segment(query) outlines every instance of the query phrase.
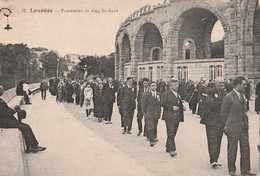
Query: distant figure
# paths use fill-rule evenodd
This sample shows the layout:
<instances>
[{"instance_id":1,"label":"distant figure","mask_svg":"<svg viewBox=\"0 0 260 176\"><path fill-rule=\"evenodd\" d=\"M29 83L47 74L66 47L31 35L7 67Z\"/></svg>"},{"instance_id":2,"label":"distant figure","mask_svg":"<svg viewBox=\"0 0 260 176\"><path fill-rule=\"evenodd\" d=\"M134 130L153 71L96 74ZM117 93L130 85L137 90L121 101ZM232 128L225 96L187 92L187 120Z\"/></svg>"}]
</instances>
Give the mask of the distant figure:
<instances>
[{"instance_id":1,"label":"distant figure","mask_svg":"<svg viewBox=\"0 0 260 176\"><path fill-rule=\"evenodd\" d=\"M247 107L244 92L245 94L246 80L244 77L238 76L234 81L234 89L229 93L225 97L221 109L221 116L225 123L225 134L227 135L228 143L228 168L230 176L235 176L236 168L236 163L237 149L238 141L240 144L240 153L241 157L240 162L240 166L241 174L247 176L256 175L251 173L250 162L250 152L249 139L248 128L249 130L248 121L248 117L246 111Z\"/></svg>"},{"instance_id":2,"label":"distant figure","mask_svg":"<svg viewBox=\"0 0 260 176\"><path fill-rule=\"evenodd\" d=\"M48 87L48 82L46 78L43 78L43 79L40 85L41 94L42 100L46 100L46 93L48 89L49 85Z\"/></svg>"},{"instance_id":3,"label":"distant figure","mask_svg":"<svg viewBox=\"0 0 260 176\"><path fill-rule=\"evenodd\" d=\"M104 119L107 121L106 124L112 124L111 119L113 111L113 105L115 101L115 96L116 90L117 92L116 86L113 82L113 80L110 76L107 80L107 84L104 86L103 91L104 108Z\"/></svg>"},{"instance_id":4,"label":"distant figure","mask_svg":"<svg viewBox=\"0 0 260 176\"><path fill-rule=\"evenodd\" d=\"M255 103L255 110L257 114L259 114L260 108L260 82L258 82L256 86L255 92L256 96Z\"/></svg>"},{"instance_id":5,"label":"distant figure","mask_svg":"<svg viewBox=\"0 0 260 176\"><path fill-rule=\"evenodd\" d=\"M21 132L24 137L26 145L26 153L34 153L45 150L47 148L38 146L38 142L35 137L32 130L29 125L28 125L17 120L14 116L15 112L20 112L8 107L8 106L4 100L0 98L0 128L18 128ZM3 86L0 85L0 96L2 96L4 92L4 90Z\"/></svg>"},{"instance_id":6,"label":"distant figure","mask_svg":"<svg viewBox=\"0 0 260 176\"><path fill-rule=\"evenodd\" d=\"M85 98L84 102L84 106L86 110L86 114L88 120L89 119L91 118L90 115L94 107L93 100L93 91L91 87L90 88L90 83L86 83L86 86L84 90L84 98Z\"/></svg>"},{"instance_id":7,"label":"distant figure","mask_svg":"<svg viewBox=\"0 0 260 176\"><path fill-rule=\"evenodd\" d=\"M29 87L29 84L25 81L24 80L23 86L24 96L25 104L29 105L32 104L30 101L29 95L31 94Z\"/></svg>"}]
</instances>

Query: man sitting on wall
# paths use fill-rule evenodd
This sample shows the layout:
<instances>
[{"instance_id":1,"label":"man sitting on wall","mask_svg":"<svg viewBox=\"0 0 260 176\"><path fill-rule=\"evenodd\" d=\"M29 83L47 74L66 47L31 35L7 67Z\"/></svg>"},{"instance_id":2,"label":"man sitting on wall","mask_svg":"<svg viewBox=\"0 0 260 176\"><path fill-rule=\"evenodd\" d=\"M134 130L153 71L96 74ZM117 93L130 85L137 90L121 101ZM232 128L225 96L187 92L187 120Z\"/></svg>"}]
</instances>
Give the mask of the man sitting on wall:
<instances>
[{"instance_id":1,"label":"man sitting on wall","mask_svg":"<svg viewBox=\"0 0 260 176\"><path fill-rule=\"evenodd\" d=\"M13 108L8 107L7 103L2 99L0 97L0 128L18 128L21 132L24 137L27 149L26 148L26 153L34 153L45 150L47 148L38 146L38 143L29 125L23 123L17 120L14 116L15 113L19 111L19 108L14 108L17 110L11 109ZM2 96L4 92L4 89L2 85L0 85L0 96Z\"/></svg>"}]
</instances>

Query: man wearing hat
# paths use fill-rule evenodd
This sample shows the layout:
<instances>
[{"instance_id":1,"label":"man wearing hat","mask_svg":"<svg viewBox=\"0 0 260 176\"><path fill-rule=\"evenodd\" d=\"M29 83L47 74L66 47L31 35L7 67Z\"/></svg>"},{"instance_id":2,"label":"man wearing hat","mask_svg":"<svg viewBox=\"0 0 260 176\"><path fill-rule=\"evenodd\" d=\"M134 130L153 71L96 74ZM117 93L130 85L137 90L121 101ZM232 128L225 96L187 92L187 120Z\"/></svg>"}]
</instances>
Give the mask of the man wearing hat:
<instances>
[{"instance_id":1,"label":"man wearing hat","mask_svg":"<svg viewBox=\"0 0 260 176\"><path fill-rule=\"evenodd\" d=\"M143 131L142 119L143 119L142 103L143 95L144 93L149 91L149 79L147 78L143 78L142 82L142 86L139 86L139 88L137 98L137 116L138 130L139 130L137 135L140 136L140 135ZM144 136L146 136L146 124L145 122L144 129ZM146 121L146 120L147 119L143 120Z\"/></svg>"},{"instance_id":2,"label":"man wearing hat","mask_svg":"<svg viewBox=\"0 0 260 176\"><path fill-rule=\"evenodd\" d=\"M204 123L206 127L206 132L208 144L208 150L210 158L210 163L213 169L214 168L215 168L222 165L218 163L219 154L220 154L221 143L224 130L225 123L224 122L221 118L221 108L226 92L224 89L225 84L224 79L223 77L217 77L215 80L215 84L213 88L208 88L208 96L205 97L205 103L206 111L204 117L203 115L204 121Z\"/></svg>"},{"instance_id":3,"label":"man wearing hat","mask_svg":"<svg viewBox=\"0 0 260 176\"><path fill-rule=\"evenodd\" d=\"M120 98L118 102L119 108L121 108L122 112L123 122L124 129L123 133L124 135L127 131L128 134L131 134L132 123L135 107L136 109L136 103L135 98L136 100L136 94L137 90L136 89L133 85L133 79L132 77L128 77L127 80L127 85L124 86L120 91Z\"/></svg>"},{"instance_id":4,"label":"man wearing hat","mask_svg":"<svg viewBox=\"0 0 260 176\"><path fill-rule=\"evenodd\" d=\"M34 153L45 150L47 148L38 146L38 142L35 137L32 130L29 125L23 123L17 120L14 116L14 115L17 111L9 107L8 106L6 102L2 99L0 97L0 128L18 128L21 132L24 137L27 149L26 148L26 153ZM0 96L2 96L4 92L4 89L2 85L0 85Z\"/></svg>"}]
</instances>

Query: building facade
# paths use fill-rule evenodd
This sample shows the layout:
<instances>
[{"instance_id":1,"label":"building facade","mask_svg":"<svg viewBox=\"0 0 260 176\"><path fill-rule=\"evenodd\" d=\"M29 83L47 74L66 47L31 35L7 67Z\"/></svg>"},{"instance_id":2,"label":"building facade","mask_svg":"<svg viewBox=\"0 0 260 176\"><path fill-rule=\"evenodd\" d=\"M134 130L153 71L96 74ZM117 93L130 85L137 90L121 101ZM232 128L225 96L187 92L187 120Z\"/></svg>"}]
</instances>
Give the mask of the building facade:
<instances>
[{"instance_id":1,"label":"building facade","mask_svg":"<svg viewBox=\"0 0 260 176\"><path fill-rule=\"evenodd\" d=\"M166 0L161 4L152 6L148 5L141 8L131 14L120 26L115 38L115 79L122 80L129 76L139 79L147 77L155 81L161 79L168 80L173 76L180 79L191 80L198 80L202 77L209 79L213 79L218 76L222 76L226 78L233 78L238 75L242 75L256 82L260 81L260 10L257 0L172 0ZM214 25L218 21L220 21L224 30L224 58L211 58L211 36Z\"/></svg>"}]
</instances>

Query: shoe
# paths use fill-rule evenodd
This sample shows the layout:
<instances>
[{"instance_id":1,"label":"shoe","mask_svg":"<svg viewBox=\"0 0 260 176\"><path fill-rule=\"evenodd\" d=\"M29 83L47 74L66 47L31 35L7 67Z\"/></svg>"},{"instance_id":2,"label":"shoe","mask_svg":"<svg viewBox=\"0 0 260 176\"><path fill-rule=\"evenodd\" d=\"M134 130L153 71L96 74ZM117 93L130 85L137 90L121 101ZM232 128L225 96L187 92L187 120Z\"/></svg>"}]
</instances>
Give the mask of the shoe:
<instances>
[{"instance_id":1,"label":"shoe","mask_svg":"<svg viewBox=\"0 0 260 176\"><path fill-rule=\"evenodd\" d=\"M255 176L257 175L250 172L245 172L247 173L243 173L240 175L245 176Z\"/></svg>"},{"instance_id":2,"label":"shoe","mask_svg":"<svg viewBox=\"0 0 260 176\"><path fill-rule=\"evenodd\" d=\"M150 145L152 148L156 143L155 142L151 142Z\"/></svg>"},{"instance_id":3,"label":"shoe","mask_svg":"<svg viewBox=\"0 0 260 176\"><path fill-rule=\"evenodd\" d=\"M173 157L177 155L178 154L174 151L171 151L170 154L171 157Z\"/></svg>"},{"instance_id":4,"label":"shoe","mask_svg":"<svg viewBox=\"0 0 260 176\"><path fill-rule=\"evenodd\" d=\"M40 151L35 148L29 147L28 147L25 152L28 153L36 153Z\"/></svg>"},{"instance_id":5,"label":"shoe","mask_svg":"<svg viewBox=\"0 0 260 176\"><path fill-rule=\"evenodd\" d=\"M215 162L211 163L211 167L215 169L216 167L217 169L217 164L218 163Z\"/></svg>"},{"instance_id":6,"label":"shoe","mask_svg":"<svg viewBox=\"0 0 260 176\"><path fill-rule=\"evenodd\" d=\"M126 132L129 134L132 134L131 131Z\"/></svg>"},{"instance_id":7,"label":"shoe","mask_svg":"<svg viewBox=\"0 0 260 176\"><path fill-rule=\"evenodd\" d=\"M46 147L37 146L36 149L40 150L38 151L42 151L46 150Z\"/></svg>"},{"instance_id":8,"label":"shoe","mask_svg":"<svg viewBox=\"0 0 260 176\"><path fill-rule=\"evenodd\" d=\"M158 139L156 138L153 140L156 142L158 142Z\"/></svg>"},{"instance_id":9,"label":"shoe","mask_svg":"<svg viewBox=\"0 0 260 176\"><path fill-rule=\"evenodd\" d=\"M229 173L230 176L236 176L235 172L231 171Z\"/></svg>"},{"instance_id":10,"label":"shoe","mask_svg":"<svg viewBox=\"0 0 260 176\"><path fill-rule=\"evenodd\" d=\"M166 148L166 153L170 153L171 152L167 149Z\"/></svg>"},{"instance_id":11,"label":"shoe","mask_svg":"<svg viewBox=\"0 0 260 176\"><path fill-rule=\"evenodd\" d=\"M146 137L146 134L144 132L143 136Z\"/></svg>"},{"instance_id":12,"label":"shoe","mask_svg":"<svg viewBox=\"0 0 260 176\"><path fill-rule=\"evenodd\" d=\"M30 103L24 103L27 105L31 105L33 103L28 102Z\"/></svg>"},{"instance_id":13,"label":"shoe","mask_svg":"<svg viewBox=\"0 0 260 176\"><path fill-rule=\"evenodd\" d=\"M140 136L142 132L143 131L139 131L137 135L138 136Z\"/></svg>"},{"instance_id":14,"label":"shoe","mask_svg":"<svg viewBox=\"0 0 260 176\"><path fill-rule=\"evenodd\" d=\"M104 123L107 124L109 124L109 122Z\"/></svg>"},{"instance_id":15,"label":"shoe","mask_svg":"<svg viewBox=\"0 0 260 176\"><path fill-rule=\"evenodd\" d=\"M102 120L102 118L98 118L98 122L101 122Z\"/></svg>"}]
</instances>

